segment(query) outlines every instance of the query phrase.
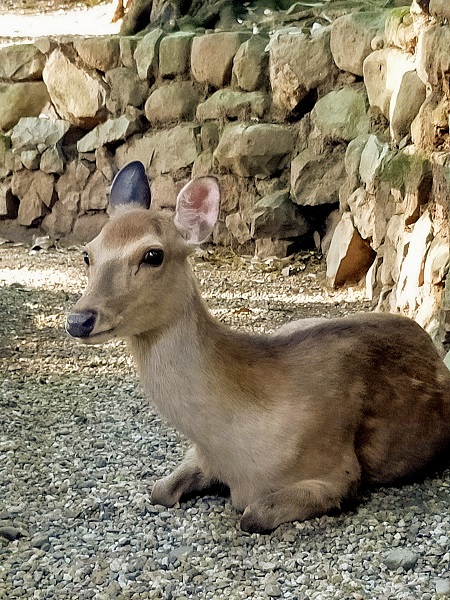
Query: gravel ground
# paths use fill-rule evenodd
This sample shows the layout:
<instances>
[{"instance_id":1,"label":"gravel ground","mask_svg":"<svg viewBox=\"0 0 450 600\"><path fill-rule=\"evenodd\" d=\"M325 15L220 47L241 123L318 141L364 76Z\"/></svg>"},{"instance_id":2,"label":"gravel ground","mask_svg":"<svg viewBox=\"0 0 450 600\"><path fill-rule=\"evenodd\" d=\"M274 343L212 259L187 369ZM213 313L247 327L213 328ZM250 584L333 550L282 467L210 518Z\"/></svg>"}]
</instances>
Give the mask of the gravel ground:
<instances>
[{"instance_id":1,"label":"gravel ground","mask_svg":"<svg viewBox=\"0 0 450 600\"><path fill-rule=\"evenodd\" d=\"M0 245L0 359L1 363L0 522L0 598L111 599L258 599L275 598L332 600L437 599L450 598L450 471L418 484L366 493L354 512L283 525L269 536L243 534L238 527L238 516L226 497L210 496L190 500L173 509L150 505L149 488L154 480L172 470L183 454L186 442L159 419L149 402L142 398L132 364L121 341L101 347L77 346L63 332L64 316L84 285L80 252L67 250L30 253L27 247ZM193 261L205 295L215 315L234 326L254 330L271 330L283 321L303 316L334 315L369 309L360 291L330 292L323 285L323 265L309 254L296 262L252 264L251 260L207 254Z\"/></svg>"}]
</instances>

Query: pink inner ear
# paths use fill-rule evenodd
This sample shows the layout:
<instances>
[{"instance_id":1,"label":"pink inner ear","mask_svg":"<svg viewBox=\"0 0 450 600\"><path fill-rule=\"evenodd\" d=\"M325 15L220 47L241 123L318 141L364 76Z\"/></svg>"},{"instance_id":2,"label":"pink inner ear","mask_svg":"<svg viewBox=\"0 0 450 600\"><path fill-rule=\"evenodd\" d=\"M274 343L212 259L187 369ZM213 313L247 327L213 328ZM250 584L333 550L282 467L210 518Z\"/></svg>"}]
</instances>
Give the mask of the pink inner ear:
<instances>
[{"instance_id":1,"label":"pink inner ear","mask_svg":"<svg viewBox=\"0 0 450 600\"><path fill-rule=\"evenodd\" d=\"M193 243L199 243L205 240L211 232L218 217L220 196L217 181L212 177L203 177L190 181L181 191L177 200L177 207L175 223L186 239Z\"/></svg>"}]
</instances>

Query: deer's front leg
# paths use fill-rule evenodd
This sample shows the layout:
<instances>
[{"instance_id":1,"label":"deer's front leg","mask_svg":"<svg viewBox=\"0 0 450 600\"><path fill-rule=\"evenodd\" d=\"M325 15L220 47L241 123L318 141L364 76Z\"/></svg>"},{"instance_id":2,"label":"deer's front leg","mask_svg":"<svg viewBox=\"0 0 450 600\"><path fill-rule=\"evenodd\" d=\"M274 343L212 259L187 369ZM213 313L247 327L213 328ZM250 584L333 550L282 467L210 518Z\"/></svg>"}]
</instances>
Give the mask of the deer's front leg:
<instances>
[{"instance_id":1,"label":"deer's front leg","mask_svg":"<svg viewBox=\"0 0 450 600\"><path fill-rule=\"evenodd\" d=\"M201 491L214 483L214 479L206 473L199 456L197 449L193 446L187 451L181 464L169 475L161 479L154 484L151 494L151 501L155 504L160 504L169 507L174 506L180 499L184 495L191 492Z\"/></svg>"}]
</instances>

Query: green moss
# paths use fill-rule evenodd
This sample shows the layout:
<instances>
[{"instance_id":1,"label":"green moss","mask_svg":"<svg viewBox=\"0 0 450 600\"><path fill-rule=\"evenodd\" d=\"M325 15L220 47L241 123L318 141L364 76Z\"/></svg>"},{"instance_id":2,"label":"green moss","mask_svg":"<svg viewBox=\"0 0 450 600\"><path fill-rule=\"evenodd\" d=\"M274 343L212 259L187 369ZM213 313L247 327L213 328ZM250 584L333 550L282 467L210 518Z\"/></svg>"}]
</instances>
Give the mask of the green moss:
<instances>
[{"instance_id":1,"label":"green moss","mask_svg":"<svg viewBox=\"0 0 450 600\"><path fill-rule=\"evenodd\" d=\"M431 169L429 160L417 154L411 155L404 152L400 152L393 156L391 160L386 163L380 175L380 180L390 184L392 188L397 189L401 191L406 190L412 190L418 186L420 181L426 173L428 173Z\"/></svg>"}]
</instances>

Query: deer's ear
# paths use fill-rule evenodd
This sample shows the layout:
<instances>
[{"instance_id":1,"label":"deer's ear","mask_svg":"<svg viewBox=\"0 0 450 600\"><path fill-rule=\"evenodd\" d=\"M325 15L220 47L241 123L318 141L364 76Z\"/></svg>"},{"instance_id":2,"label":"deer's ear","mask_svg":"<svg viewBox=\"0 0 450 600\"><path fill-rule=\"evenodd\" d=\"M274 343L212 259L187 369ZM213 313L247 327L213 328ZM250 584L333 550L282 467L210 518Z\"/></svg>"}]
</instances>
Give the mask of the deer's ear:
<instances>
[{"instance_id":1,"label":"deer's ear","mask_svg":"<svg viewBox=\"0 0 450 600\"><path fill-rule=\"evenodd\" d=\"M137 205L147 209L150 207L151 199L150 188L144 166L140 161L135 161L128 164L119 171L115 177L112 183L110 192L109 205L112 211L119 206L131 204Z\"/></svg>"},{"instance_id":2,"label":"deer's ear","mask_svg":"<svg viewBox=\"0 0 450 600\"><path fill-rule=\"evenodd\" d=\"M174 223L184 238L191 244L199 244L204 241L211 233L217 220L219 212L220 196L220 192L217 179L209 176L195 179L186 184L180 192L177 198L175 218Z\"/></svg>"}]
</instances>

